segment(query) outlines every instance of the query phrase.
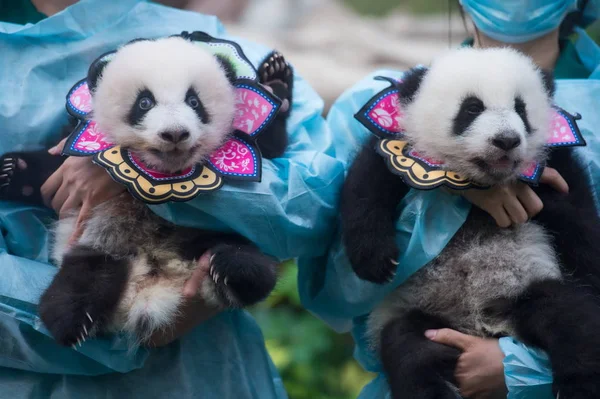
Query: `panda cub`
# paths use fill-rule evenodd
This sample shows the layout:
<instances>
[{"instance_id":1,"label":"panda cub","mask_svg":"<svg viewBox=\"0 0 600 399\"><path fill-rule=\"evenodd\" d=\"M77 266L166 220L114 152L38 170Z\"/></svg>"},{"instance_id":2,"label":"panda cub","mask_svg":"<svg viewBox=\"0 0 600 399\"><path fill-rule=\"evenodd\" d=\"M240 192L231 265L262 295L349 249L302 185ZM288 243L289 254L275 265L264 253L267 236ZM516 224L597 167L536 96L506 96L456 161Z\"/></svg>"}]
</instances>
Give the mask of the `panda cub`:
<instances>
[{"instance_id":1,"label":"panda cub","mask_svg":"<svg viewBox=\"0 0 600 399\"><path fill-rule=\"evenodd\" d=\"M434 61L430 67L413 69L404 76L398 87L406 139L419 154L444 161L449 169L483 186L516 181L520 172L532 161L545 161L569 182L570 194L561 194L543 185L535 188L545 207L535 219L508 229L499 228L487 213L473 206L465 223L436 258L416 272L383 300L371 313L368 320L368 335L374 349L378 350L393 398L430 399L455 398L457 392L454 370L460 351L428 340L423 333L429 329L450 328L481 337L515 336L521 341L547 351L552 363L555 393L560 392L560 399L600 397L600 251L595 239L600 236L600 223L587 175L570 148L559 148L547 153L544 145L548 139L554 87L552 78L536 67L528 57L507 49L463 49L451 52ZM344 246L352 267L361 278L377 283L384 283L393 279L399 255L395 240L396 208L409 189L400 177L392 173L370 141L359 153L349 171L343 190L341 208Z\"/></svg>"},{"instance_id":2,"label":"panda cub","mask_svg":"<svg viewBox=\"0 0 600 399\"><path fill-rule=\"evenodd\" d=\"M142 202L126 192L94 208L80 239L69 248L68 240L74 230L77 217L61 218L56 227L52 258L61 268L41 298L39 309L41 319L57 341L65 346L80 343L97 332L125 331L131 333L137 342L147 341L155 331L172 327L182 303L182 289L203 254L210 251L210 272L201 285L200 294L205 301L222 308L236 308L253 304L267 297L276 284L276 260L261 253L255 245L237 234L220 233L176 226L156 215ZM232 65L182 36L153 40L137 40L121 47L110 61L92 66L87 78L92 97L94 120L111 141L134 152L147 165L160 173L174 173L202 162L231 136L235 107ZM258 70L262 84L270 84L274 92L288 103L288 110L281 111L257 144L266 158L281 156L287 144L286 120L291 106L292 70L279 53L272 53ZM26 200L23 186L32 186L38 199L40 185L59 165L58 159L43 152L12 154L3 158L7 188L0 198Z\"/></svg>"}]
</instances>

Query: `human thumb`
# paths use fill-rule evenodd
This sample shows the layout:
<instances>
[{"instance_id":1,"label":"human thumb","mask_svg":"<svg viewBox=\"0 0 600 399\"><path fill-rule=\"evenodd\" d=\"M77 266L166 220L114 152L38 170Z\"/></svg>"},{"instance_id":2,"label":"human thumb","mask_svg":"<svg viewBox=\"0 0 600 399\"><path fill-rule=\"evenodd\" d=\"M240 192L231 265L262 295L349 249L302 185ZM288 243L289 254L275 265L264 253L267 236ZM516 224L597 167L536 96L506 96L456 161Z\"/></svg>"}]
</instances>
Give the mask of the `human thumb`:
<instances>
[{"instance_id":1,"label":"human thumb","mask_svg":"<svg viewBox=\"0 0 600 399\"><path fill-rule=\"evenodd\" d=\"M48 152L52 155L60 155L63 149L67 139L66 138L62 140L58 143L58 144L48 150Z\"/></svg>"}]
</instances>

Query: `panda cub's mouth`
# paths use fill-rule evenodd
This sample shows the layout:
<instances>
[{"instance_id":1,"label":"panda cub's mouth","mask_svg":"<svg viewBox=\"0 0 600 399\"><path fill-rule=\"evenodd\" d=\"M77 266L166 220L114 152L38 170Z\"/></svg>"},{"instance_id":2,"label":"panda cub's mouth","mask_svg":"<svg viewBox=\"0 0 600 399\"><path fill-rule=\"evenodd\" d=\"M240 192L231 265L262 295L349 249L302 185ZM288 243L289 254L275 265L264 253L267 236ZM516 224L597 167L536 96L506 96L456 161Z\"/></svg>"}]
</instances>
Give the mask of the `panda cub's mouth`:
<instances>
[{"instance_id":1,"label":"panda cub's mouth","mask_svg":"<svg viewBox=\"0 0 600 399\"><path fill-rule=\"evenodd\" d=\"M176 147L169 150L161 150L157 148L150 148L148 151L153 155L157 157L162 159L167 160L175 158L188 157L193 156L197 152L200 147L199 145L186 149L181 149Z\"/></svg>"},{"instance_id":2,"label":"panda cub's mouth","mask_svg":"<svg viewBox=\"0 0 600 399\"><path fill-rule=\"evenodd\" d=\"M473 164L474 164L483 172L491 176L496 178L507 177L512 174L517 170L521 163L520 159L514 159L506 155L504 155L496 159L491 160L478 157L472 160Z\"/></svg>"},{"instance_id":3,"label":"panda cub's mouth","mask_svg":"<svg viewBox=\"0 0 600 399\"><path fill-rule=\"evenodd\" d=\"M186 149L177 148L177 147L167 150L162 150L158 148L151 148L147 149L148 156L142 156L148 165L162 172L168 172L179 171L192 165L197 162L197 155L201 146L197 145Z\"/></svg>"}]
</instances>

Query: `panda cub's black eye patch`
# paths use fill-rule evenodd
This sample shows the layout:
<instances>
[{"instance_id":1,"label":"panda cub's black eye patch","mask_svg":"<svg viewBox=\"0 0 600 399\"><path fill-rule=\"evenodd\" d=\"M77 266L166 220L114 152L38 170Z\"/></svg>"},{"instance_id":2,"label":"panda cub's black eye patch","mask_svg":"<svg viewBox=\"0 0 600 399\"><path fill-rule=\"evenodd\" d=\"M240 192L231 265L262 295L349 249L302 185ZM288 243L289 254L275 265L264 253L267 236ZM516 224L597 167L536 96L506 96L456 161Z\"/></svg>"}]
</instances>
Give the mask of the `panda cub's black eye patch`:
<instances>
[{"instance_id":1,"label":"panda cub's black eye patch","mask_svg":"<svg viewBox=\"0 0 600 399\"><path fill-rule=\"evenodd\" d=\"M530 123L529 123L527 111L525 102L519 97L515 97L515 110L523 122L524 125L527 133L531 134L532 131Z\"/></svg>"},{"instance_id":2,"label":"panda cub's black eye patch","mask_svg":"<svg viewBox=\"0 0 600 399\"><path fill-rule=\"evenodd\" d=\"M453 131L454 135L462 135L469 127L473 123L475 119L485 111L485 107L483 101L474 96L470 96L462 100L459 110L454 119L453 124Z\"/></svg>"},{"instance_id":3,"label":"panda cub's black eye patch","mask_svg":"<svg viewBox=\"0 0 600 399\"><path fill-rule=\"evenodd\" d=\"M139 125L142 121L149 110L153 108L156 104L156 101L151 91L146 88L138 93L136 99L129 112L127 116L127 121L131 126Z\"/></svg>"},{"instance_id":4,"label":"panda cub's black eye patch","mask_svg":"<svg viewBox=\"0 0 600 399\"><path fill-rule=\"evenodd\" d=\"M186 94L185 103L191 108L192 108L198 117L204 124L208 124L210 121L210 117L206 111L197 93L194 88L189 88Z\"/></svg>"}]
</instances>

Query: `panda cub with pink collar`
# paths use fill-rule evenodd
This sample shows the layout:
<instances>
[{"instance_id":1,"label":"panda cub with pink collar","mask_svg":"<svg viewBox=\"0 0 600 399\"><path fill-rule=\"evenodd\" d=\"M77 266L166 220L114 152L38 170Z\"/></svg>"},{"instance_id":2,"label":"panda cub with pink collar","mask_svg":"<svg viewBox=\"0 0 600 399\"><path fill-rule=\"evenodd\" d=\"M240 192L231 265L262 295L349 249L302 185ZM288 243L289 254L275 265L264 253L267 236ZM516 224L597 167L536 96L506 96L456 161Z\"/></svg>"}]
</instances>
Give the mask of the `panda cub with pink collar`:
<instances>
[{"instance_id":1,"label":"panda cub with pink collar","mask_svg":"<svg viewBox=\"0 0 600 399\"><path fill-rule=\"evenodd\" d=\"M596 242L600 234L600 222L588 176L571 148L557 148L547 151L554 85L551 77L537 68L529 58L513 50L506 49L461 49L436 59L430 67L410 70L398 84L404 139L416 152L444 163L446 169L481 186L487 186L516 181L523 169L533 161L545 163L559 172L569 184L570 192L563 195L543 185L533 188L545 205L540 214L531 221L508 229L499 228L490 215L473 206L466 221L437 257L417 271L386 297L371 313L368 320L368 337L379 354L393 398L430 399L455 399L458 393L454 371L460 351L426 339L424 332L429 329L452 328L464 333L485 337L513 336L548 353L554 373L554 388L561 398L578 399L600 397L600 264L600 248ZM351 166L342 193L341 211L343 242L351 265L360 278L381 284L392 281L400 256L396 241L397 206L411 188L375 150L375 142L371 141L362 148Z\"/></svg>"},{"instance_id":2,"label":"panda cub with pink collar","mask_svg":"<svg viewBox=\"0 0 600 399\"><path fill-rule=\"evenodd\" d=\"M59 344L74 345L97 333L123 331L131 333L136 343L146 342L154 332L170 328L179 314L184 284L198 264L198 259L208 251L211 255L209 274L201 284L200 295L208 303L221 308L237 308L251 305L267 297L276 283L276 260L260 252L257 247L242 236L176 226L153 213L144 203L126 192L94 208L80 239L69 248L68 241L78 219L74 216L61 219L56 227L52 258L61 267L41 299L38 311L43 322ZM204 162L231 137L236 103L233 81L235 67L226 59L188 40L202 36L201 31L154 40L136 40L123 46L109 58L91 65L87 79L93 103L93 119L112 142L135 153L144 164L161 173L174 173ZM40 186L65 158L49 156L44 152L12 153L3 155L0 199L41 202ZM262 62L258 71L259 80L287 105L260 136L258 146L264 158L275 158L283 154L287 145L286 121L291 109L293 76L291 68L279 53L272 53ZM22 188L26 186L33 188L33 195Z\"/></svg>"}]
</instances>

